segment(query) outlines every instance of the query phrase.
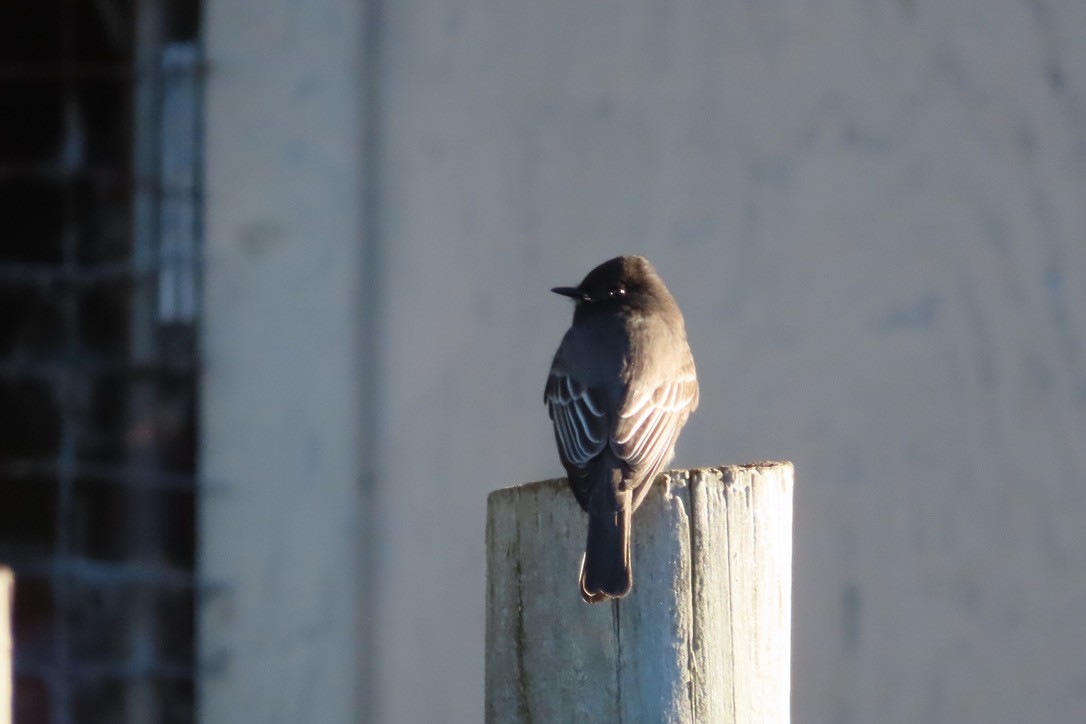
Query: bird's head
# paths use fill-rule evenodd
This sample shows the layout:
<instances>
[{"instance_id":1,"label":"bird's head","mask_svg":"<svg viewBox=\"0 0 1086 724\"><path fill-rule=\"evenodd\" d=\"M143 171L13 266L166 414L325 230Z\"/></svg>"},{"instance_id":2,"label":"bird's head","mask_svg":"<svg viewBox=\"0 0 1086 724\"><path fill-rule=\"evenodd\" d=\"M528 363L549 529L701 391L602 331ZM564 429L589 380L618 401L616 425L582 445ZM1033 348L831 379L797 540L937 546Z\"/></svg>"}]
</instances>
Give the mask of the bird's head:
<instances>
[{"instance_id":1,"label":"bird's head","mask_svg":"<svg viewBox=\"0 0 1086 724\"><path fill-rule=\"evenodd\" d=\"M607 261L594 268L576 287L555 287L552 292L574 299L577 303L576 315L584 316L609 311L646 309L653 300L659 300L664 303L674 303L670 294L646 258L639 256L620 256Z\"/></svg>"}]
</instances>

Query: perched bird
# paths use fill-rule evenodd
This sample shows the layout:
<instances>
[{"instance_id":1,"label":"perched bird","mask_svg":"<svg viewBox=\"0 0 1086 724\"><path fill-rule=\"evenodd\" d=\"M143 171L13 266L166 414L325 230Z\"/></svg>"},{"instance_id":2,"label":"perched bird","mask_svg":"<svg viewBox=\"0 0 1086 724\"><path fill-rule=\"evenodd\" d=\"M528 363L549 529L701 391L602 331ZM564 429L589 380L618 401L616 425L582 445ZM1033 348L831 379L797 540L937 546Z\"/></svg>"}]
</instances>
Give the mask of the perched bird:
<instances>
[{"instance_id":1,"label":"perched bird","mask_svg":"<svg viewBox=\"0 0 1086 724\"><path fill-rule=\"evenodd\" d=\"M544 396L554 428L558 451L574 496L588 516L587 540L580 575L581 596L587 603L625 596L633 586L630 556L631 516L648 492L656 475L671 460L680 430L700 400L694 363L686 338L684 321L678 305L647 259L639 256L620 256L597 266L575 287L557 287L551 291L576 300L573 321L553 359Z\"/></svg>"}]
</instances>

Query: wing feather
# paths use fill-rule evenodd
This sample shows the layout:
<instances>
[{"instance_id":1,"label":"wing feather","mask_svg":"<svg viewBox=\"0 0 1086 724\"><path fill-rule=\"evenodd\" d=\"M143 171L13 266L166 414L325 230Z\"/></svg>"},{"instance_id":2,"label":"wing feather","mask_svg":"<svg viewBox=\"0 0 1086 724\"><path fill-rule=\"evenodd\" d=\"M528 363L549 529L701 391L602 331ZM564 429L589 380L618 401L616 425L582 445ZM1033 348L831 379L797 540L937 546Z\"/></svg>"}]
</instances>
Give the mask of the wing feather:
<instances>
[{"instance_id":1,"label":"wing feather","mask_svg":"<svg viewBox=\"0 0 1086 724\"><path fill-rule=\"evenodd\" d=\"M628 391L616 417L609 421L598 392L580 383L556 365L548 378L544 396L554 427L561 456L567 465L582 469L609 444L614 453L627 464L638 478L629 482L634 489L655 476L671 457L679 432L690 414L697 407L699 392L691 361L689 368L675 378L652 385L635 386Z\"/></svg>"},{"instance_id":2,"label":"wing feather","mask_svg":"<svg viewBox=\"0 0 1086 724\"><path fill-rule=\"evenodd\" d=\"M607 441L607 421L601 406L590 389L560 371L552 371L547 383L544 398L550 414L563 460L572 466L582 467L602 451Z\"/></svg>"},{"instance_id":3,"label":"wing feather","mask_svg":"<svg viewBox=\"0 0 1086 724\"><path fill-rule=\"evenodd\" d=\"M643 476L638 485L656 474L670 459L679 431L698 403L698 389L693 369L673 379L661 382L654 386L631 389L620 409L612 438L612 447L618 456L625 460L633 469L641 471Z\"/></svg>"}]
</instances>

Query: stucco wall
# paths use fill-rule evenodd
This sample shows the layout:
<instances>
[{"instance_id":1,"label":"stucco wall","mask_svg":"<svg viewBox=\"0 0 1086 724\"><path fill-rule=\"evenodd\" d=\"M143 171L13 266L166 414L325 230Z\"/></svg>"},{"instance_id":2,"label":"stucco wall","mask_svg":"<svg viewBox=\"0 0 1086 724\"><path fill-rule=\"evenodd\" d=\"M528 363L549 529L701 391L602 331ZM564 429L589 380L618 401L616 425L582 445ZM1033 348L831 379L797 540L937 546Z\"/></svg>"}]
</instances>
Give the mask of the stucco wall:
<instances>
[{"instance_id":1,"label":"stucco wall","mask_svg":"<svg viewBox=\"0 0 1086 724\"><path fill-rule=\"evenodd\" d=\"M357 722L361 717L364 557L360 522L365 512L359 442L363 436L361 272L363 227L360 200L363 194L362 7L351 0L276 2L207 2L206 194L201 466L209 488L202 497L200 540L201 568L208 587L200 608L201 661L200 720L207 722Z\"/></svg>"},{"instance_id":2,"label":"stucco wall","mask_svg":"<svg viewBox=\"0 0 1086 724\"><path fill-rule=\"evenodd\" d=\"M366 21L345 3L209 1L209 86L206 467L235 485L242 478L291 536L251 540L232 552L231 519L258 516L245 496L209 502L208 567L258 569L268 578L308 568L332 531L319 515L297 520L288 504L318 496L347 522L358 499L326 464L362 467L349 450L352 392L366 373L377 394L372 441L376 471L376 567L351 569L350 534L335 539L318 570L353 569L363 605L373 605L374 710L380 722L476 721L482 712L484 502L489 489L560 473L542 400L542 380L571 311L548 287L575 282L593 265L620 252L644 253L653 260L683 306L702 384L702 406L685 431L675 463L687 466L783 457L795 461L794 719L798 722L1071 721L1086 708L1086 525L1086 112L1086 5L1076 0L751 2L378 2ZM285 697L277 681L328 652L349 664L345 641L306 635L286 610L258 628L269 636L286 627L305 656L247 674ZM368 273L379 279L378 322L364 340L349 341L366 294L347 292ZM230 608L238 627L258 621L271 601L253 597ZM271 473L262 447L298 462L298 473ZM375 253L376 271L354 256L355 223ZM351 364L353 343L378 350L376 368ZM313 585L345 616L345 591ZM341 481L316 493L284 478ZM361 59L376 58L376 84L364 84ZM249 327L291 342L284 355ZM365 206L353 172L368 177L373 195ZM321 685L328 696L343 697L343 675ZM253 243L282 226L289 244ZM369 137L375 155L364 165L355 143ZM269 426L246 448L249 423ZM292 493L267 493L269 475ZM365 129L355 99L376 119ZM231 62L252 68L230 81ZM344 14L325 22L323 6Z\"/></svg>"}]
</instances>

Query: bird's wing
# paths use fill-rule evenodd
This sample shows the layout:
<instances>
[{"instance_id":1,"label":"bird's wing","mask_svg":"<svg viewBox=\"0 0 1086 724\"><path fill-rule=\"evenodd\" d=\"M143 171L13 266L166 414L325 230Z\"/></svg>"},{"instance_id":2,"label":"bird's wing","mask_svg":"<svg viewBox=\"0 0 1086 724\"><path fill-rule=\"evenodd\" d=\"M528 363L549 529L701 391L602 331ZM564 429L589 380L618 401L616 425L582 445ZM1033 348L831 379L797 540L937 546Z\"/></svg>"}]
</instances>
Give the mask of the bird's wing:
<instances>
[{"instance_id":1,"label":"bird's wing","mask_svg":"<svg viewBox=\"0 0 1086 724\"><path fill-rule=\"evenodd\" d=\"M550 373L546 385L544 398L553 422L562 459L568 464L580 468L601 452L608 441L608 424L606 414L597 394L562 371L554 368Z\"/></svg>"},{"instance_id":2,"label":"bird's wing","mask_svg":"<svg viewBox=\"0 0 1086 724\"><path fill-rule=\"evenodd\" d=\"M619 411L611 442L612 450L634 470L642 471L644 478L633 483L635 488L658 472L668 460L672 452L680 430L691 412L698 406L699 392L692 363L676 377L653 384L632 386L625 396Z\"/></svg>"}]
</instances>

